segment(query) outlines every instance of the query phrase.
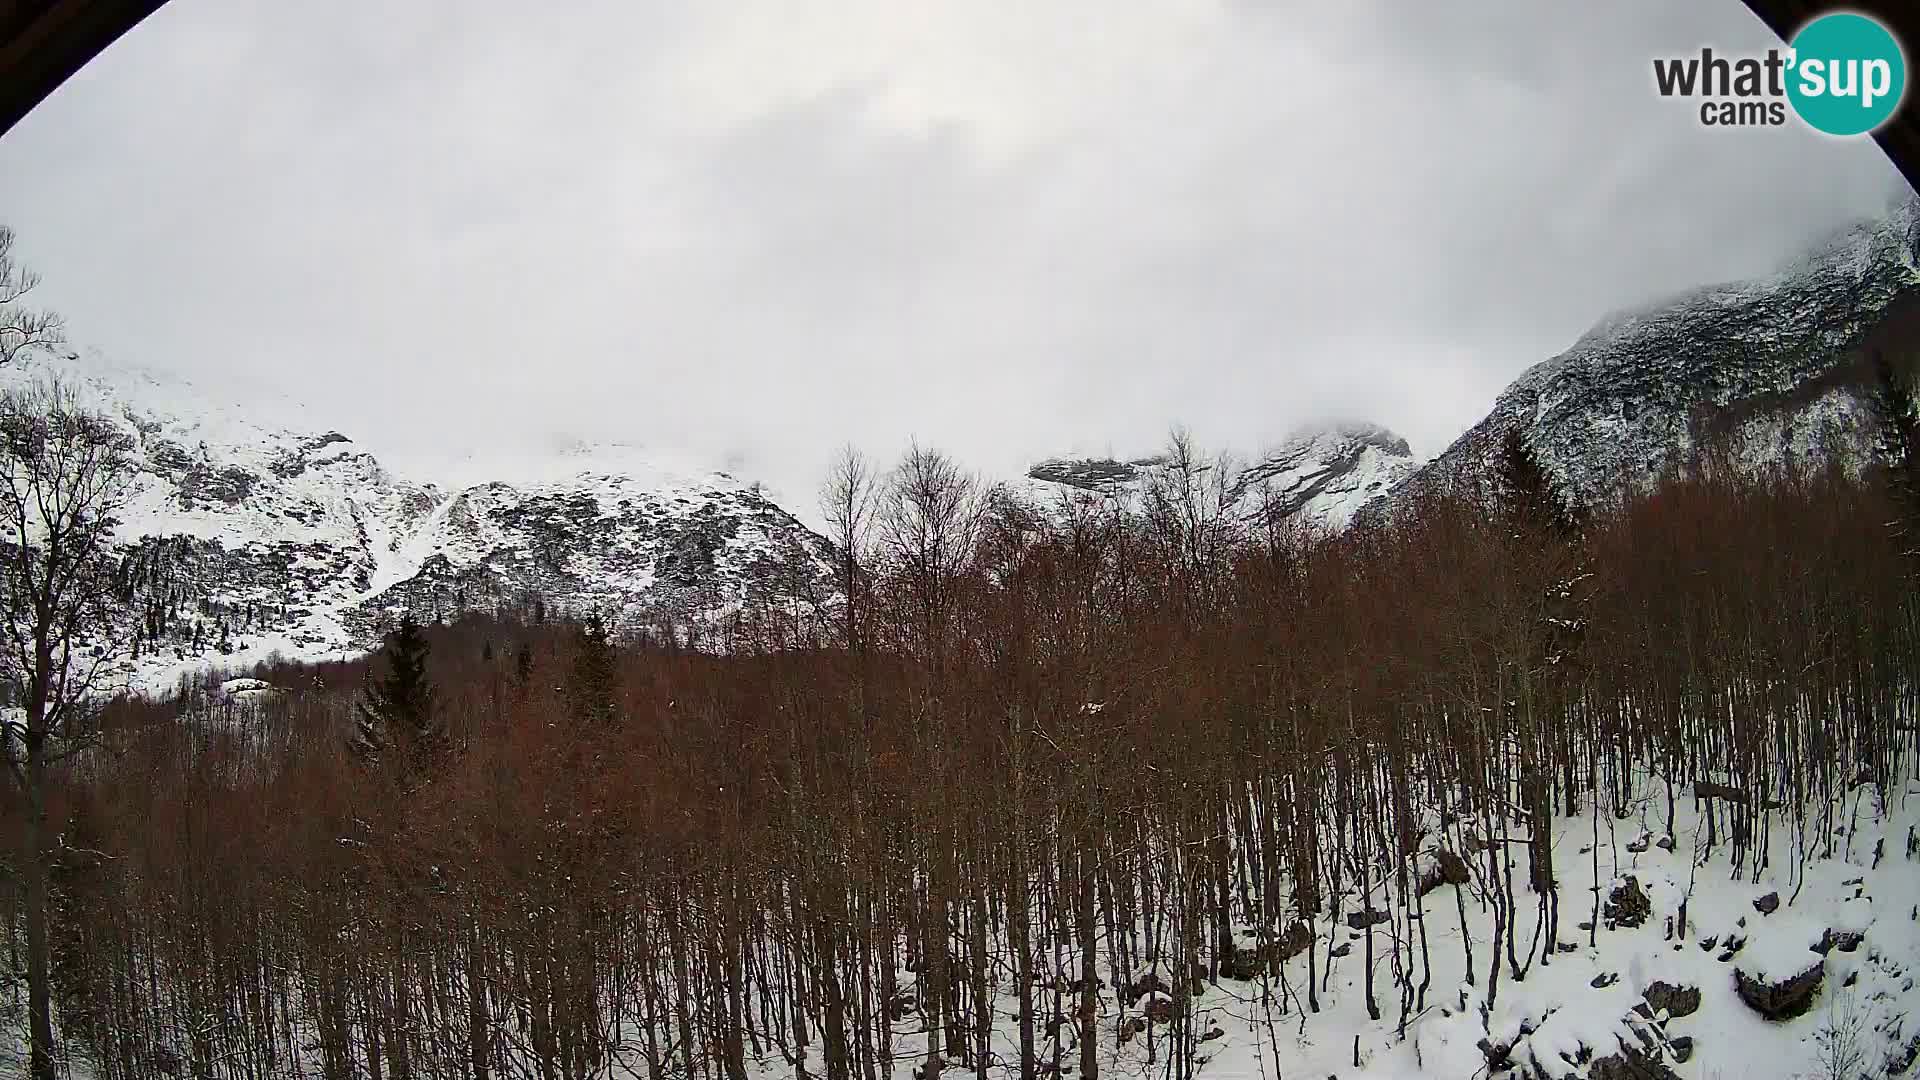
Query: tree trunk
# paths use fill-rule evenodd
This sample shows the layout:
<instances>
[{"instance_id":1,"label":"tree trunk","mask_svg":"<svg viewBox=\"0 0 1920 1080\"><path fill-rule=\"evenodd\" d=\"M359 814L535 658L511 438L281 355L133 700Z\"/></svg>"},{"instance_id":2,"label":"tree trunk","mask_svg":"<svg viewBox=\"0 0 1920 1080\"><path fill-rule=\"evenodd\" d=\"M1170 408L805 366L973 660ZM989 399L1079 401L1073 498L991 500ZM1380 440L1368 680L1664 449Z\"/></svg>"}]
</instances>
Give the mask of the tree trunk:
<instances>
[{"instance_id":1,"label":"tree trunk","mask_svg":"<svg viewBox=\"0 0 1920 1080\"><path fill-rule=\"evenodd\" d=\"M48 869L45 848L46 816L43 717L30 715L25 739L27 756L26 777L28 811L25 833L26 915L29 992L30 1046L30 1075L33 1080L56 1080L51 1003L48 914L49 902Z\"/></svg>"},{"instance_id":2,"label":"tree trunk","mask_svg":"<svg viewBox=\"0 0 1920 1080\"><path fill-rule=\"evenodd\" d=\"M1097 1080L1098 1066L1096 1053L1098 1044L1097 1012L1099 991L1098 987L1093 869L1090 853L1091 839L1089 834L1082 841L1078 857L1078 878L1075 919L1081 963L1080 972L1080 1037L1081 1059L1080 1073L1082 1080Z\"/></svg>"},{"instance_id":3,"label":"tree trunk","mask_svg":"<svg viewBox=\"0 0 1920 1080\"><path fill-rule=\"evenodd\" d=\"M473 1080L489 1080L487 992L481 957L481 938L477 925L470 930L467 950L466 987L469 1008L468 1025L470 1066Z\"/></svg>"}]
</instances>

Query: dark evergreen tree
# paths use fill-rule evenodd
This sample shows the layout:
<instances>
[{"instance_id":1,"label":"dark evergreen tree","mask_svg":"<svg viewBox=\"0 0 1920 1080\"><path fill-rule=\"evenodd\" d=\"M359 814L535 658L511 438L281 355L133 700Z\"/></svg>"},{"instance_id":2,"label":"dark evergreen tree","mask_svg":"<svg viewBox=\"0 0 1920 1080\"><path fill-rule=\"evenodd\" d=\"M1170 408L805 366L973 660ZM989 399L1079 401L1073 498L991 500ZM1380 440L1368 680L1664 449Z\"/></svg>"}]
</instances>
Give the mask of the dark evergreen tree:
<instances>
[{"instance_id":1,"label":"dark evergreen tree","mask_svg":"<svg viewBox=\"0 0 1920 1080\"><path fill-rule=\"evenodd\" d=\"M1920 411L1917 407L1911 377L1898 370L1884 351L1873 356L1876 381L1872 403L1880 428L1879 450L1887 482L1900 515L1893 524L1903 549L1910 555L1915 553L1916 539L1920 537Z\"/></svg>"},{"instance_id":2,"label":"dark evergreen tree","mask_svg":"<svg viewBox=\"0 0 1920 1080\"><path fill-rule=\"evenodd\" d=\"M534 660L530 644L523 642L519 647L516 654L514 677L516 689L523 696L529 686L533 675Z\"/></svg>"},{"instance_id":3,"label":"dark evergreen tree","mask_svg":"<svg viewBox=\"0 0 1920 1080\"><path fill-rule=\"evenodd\" d=\"M610 634L599 614L594 614L575 633L575 654L567 691L569 709L574 719L584 726L609 727L614 721L617 684L614 649Z\"/></svg>"},{"instance_id":4,"label":"dark evergreen tree","mask_svg":"<svg viewBox=\"0 0 1920 1080\"><path fill-rule=\"evenodd\" d=\"M384 678L377 678L370 667L358 710L359 716L357 746L374 755L390 747L397 749L404 766L415 773L430 769L446 748L446 731L437 713L434 689L427 672L429 647L420 624L408 612L385 638L382 651L388 667Z\"/></svg>"},{"instance_id":5,"label":"dark evergreen tree","mask_svg":"<svg viewBox=\"0 0 1920 1080\"><path fill-rule=\"evenodd\" d=\"M1569 538L1580 531L1582 514L1549 472L1521 428L1515 426L1506 432L1494 462L1497 501L1516 527L1530 533L1552 532Z\"/></svg>"}]
</instances>

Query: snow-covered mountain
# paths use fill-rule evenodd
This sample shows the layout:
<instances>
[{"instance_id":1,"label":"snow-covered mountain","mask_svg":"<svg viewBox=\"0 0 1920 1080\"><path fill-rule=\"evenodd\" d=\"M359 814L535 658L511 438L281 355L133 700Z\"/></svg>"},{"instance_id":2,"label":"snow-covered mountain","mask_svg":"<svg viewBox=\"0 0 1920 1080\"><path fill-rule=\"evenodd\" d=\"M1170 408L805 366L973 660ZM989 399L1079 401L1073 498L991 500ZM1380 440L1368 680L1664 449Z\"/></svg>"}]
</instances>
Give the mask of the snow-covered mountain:
<instances>
[{"instance_id":1,"label":"snow-covered mountain","mask_svg":"<svg viewBox=\"0 0 1920 1080\"><path fill-rule=\"evenodd\" d=\"M1414 470L1416 463L1406 440L1384 428L1369 424L1347 424L1301 432L1247 466L1240 475L1239 491L1262 506L1299 525L1336 530L1345 529L1361 506L1385 493Z\"/></svg>"},{"instance_id":2,"label":"snow-covered mountain","mask_svg":"<svg viewBox=\"0 0 1920 1080\"><path fill-rule=\"evenodd\" d=\"M1670 470L1691 470L1711 450L1739 469L1837 458L1848 467L1864 463L1873 441L1868 396L1873 381L1869 356L1876 346L1920 342L1920 197L1909 197L1881 219L1847 229L1773 275L1752 281L1703 288L1652 307L1608 316L1564 352L1529 369L1500 395L1489 414L1408 481L1402 493L1455 483L1483 491L1492 462L1509 429L1520 428L1568 497L1584 505L1604 504L1628 489L1643 488Z\"/></svg>"},{"instance_id":3,"label":"snow-covered mountain","mask_svg":"<svg viewBox=\"0 0 1920 1080\"><path fill-rule=\"evenodd\" d=\"M1270 513L1301 528L1317 531L1345 529L1361 506L1387 492L1414 471L1416 463L1406 440L1384 428L1362 422L1304 429L1236 469L1227 479L1227 496L1235 509L1243 514ZM1075 489L1130 500L1169 466L1165 458L1154 456L1122 461L1106 458L1054 458L1032 465L1019 489L1029 500L1043 502Z\"/></svg>"},{"instance_id":4,"label":"snow-covered mountain","mask_svg":"<svg viewBox=\"0 0 1920 1080\"><path fill-rule=\"evenodd\" d=\"M272 654L312 658L365 648L377 640L384 617L403 607L429 618L541 598L556 611L598 611L622 626L713 618L757 597L810 602L825 598L827 543L745 481L618 448L584 447L542 464L544 471L449 491L397 477L338 430L291 430L253 419L266 411L229 405L185 380L119 365L95 356L21 358L0 372L0 386L56 375L129 434L141 468L119 532L134 579L145 596L132 682L150 688L214 663L238 666Z\"/></svg>"}]
</instances>

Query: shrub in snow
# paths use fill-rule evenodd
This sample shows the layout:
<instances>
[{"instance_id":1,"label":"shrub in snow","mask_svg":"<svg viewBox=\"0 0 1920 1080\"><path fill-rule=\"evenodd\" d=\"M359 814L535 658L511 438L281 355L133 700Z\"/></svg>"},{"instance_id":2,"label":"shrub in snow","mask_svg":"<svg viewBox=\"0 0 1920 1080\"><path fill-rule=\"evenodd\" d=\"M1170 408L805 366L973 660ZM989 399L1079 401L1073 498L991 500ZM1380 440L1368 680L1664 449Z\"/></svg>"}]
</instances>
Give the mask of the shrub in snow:
<instances>
[{"instance_id":1,"label":"shrub in snow","mask_svg":"<svg viewBox=\"0 0 1920 1080\"><path fill-rule=\"evenodd\" d=\"M1822 1024L1813 1036L1818 1050L1817 1063L1821 1080L1852 1080L1868 1074L1868 1055L1866 1038L1869 1027L1869 1017L1851 992L1834 995L1828 1002Z\"/></svg>"}]
</instances>

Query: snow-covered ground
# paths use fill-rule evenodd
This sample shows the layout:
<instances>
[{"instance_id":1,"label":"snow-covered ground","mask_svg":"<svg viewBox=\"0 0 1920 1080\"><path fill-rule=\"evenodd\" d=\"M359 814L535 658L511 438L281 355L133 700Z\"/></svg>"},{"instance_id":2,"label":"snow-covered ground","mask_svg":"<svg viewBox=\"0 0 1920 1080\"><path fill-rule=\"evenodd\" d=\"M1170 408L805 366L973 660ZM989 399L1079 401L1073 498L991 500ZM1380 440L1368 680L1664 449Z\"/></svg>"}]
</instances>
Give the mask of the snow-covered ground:
<instances>
[{"instance_id":1,"label":"snow-covered ground","mask_svg":"<svg viewBox=\"0 0 1920 1080\"><path fill-rule=\"evenodd\" d=\"M1910 780L1885 795L1871 785L1856 787L1826 813L1809 814L1804 830L1776 811L1762 871L1732 874L1724 810L1711 854L1705 820L1688 790L1678 791L1674 830L1666 833L1666 789L1647 781L1626 817L1560 817L1551 826L1560 887L1562 948L1517 979L1503 966L1496 992L1488 984L1493 915L1475 886L1435 883L1413 911L1396 910L1382 881L1343 897L1340 918L1315 924L1319 1012L1305 1008L1308 957L1298 953L1261 982L1221 978L1194 998L1194 1076L1232 1080L1335 1077L1347 1080L1678 1076L1690 1080L1831 1077L1826 1063L1836 1045L1852 1046L1869 1077L1910 1075L1920 1042L1920 786ZM1097 1058L1105 1077L1168 1076L1166 1028L1145 1018L1164 994L1150 994L1123 1011L1111 987L1102 987ZM1433 973L1426 999L1400 1032L1399 988L1390 935L1401 934L1411 956L1419 925L1422 920ZM996 971L993 1077L1018 1076L1018 1025L1011 978ZM1796 1015L1771 1020L1743 996L1740 983L1787 985L1797 980L1804 993ZM920 1017L911 1015L895 1024L893 1080L910 1080L926 1049ZM1380 1020L1370 1019L1365 1002L1365 931L1351 929L1345 915L1365 905L1391 916L1371 930ZM757 1080L826 1075L817 1041L803 1061L804 1073L777 1051L749 1064ZM0 1073L22 1061L17 1009L0 999ZM1516 871L1517 930L1522 945L1535 941L1534 906L1522 868ZM649 1077L644 1056L631 1051L600 1074L621 1080ZM1061 1027L1063 1076L1076 1071L1078 1051L1072 1023ZM225 683L220 697L237 702L273 692L254 683ZM1469 982L1462 932L1471 940L1475 972ZM1629 1052L1643 1072L1614 1071ZM501 1075L536 1075L530 1061ZM83 1059L72 1061L72 1076L91 1075ZM1416 861L1423 868L1437 865L1431 848ZM947 1075L966 1076L970 1070L950 1061ZM1040 1024L1043 1063L1053 1053Z\"/></svg>"},{"instance_id":2,"label":"snow-covered ground","mask_svg":"<svg viewBox=\"0 0 1920 1080\"><path fill-rule=\"evenodd\" d=\"M1920 855L1909 854L1909 838L1920 825L1920 785L1892 792L1880 818L1880 793L1868 786L1855 792L1837 814L1831 859L1810 824L1803 869L1795 830L1776 822L1767 871L1737 880L1730 875L1724 819L1717 852L1705 857L1705 822L1682 790L1672 837L1664 833L1665 788L1650 784L1628 819L1561 818L1552 825L1556 866L1561 876L1561 941L1572 949L1532 965L1523 982L1504 969L1492 1006L1486 1006L1493 917L1466 885L1466 925L1473 942L1477 985L1468 985L1454 885L1440 885L1419 902L1435 972L1427 1003L1398 1037L1398 994L1387 933L1410 933L1405 911L1374 929L1379 1022L1369 1019L1364 999L1363 932L1321 920L1316 926L1322 991L1317 1015L1303 1009L1308 959L1296 955L1267 985L1223 979L1196 999L1197 1075L1228 1080L1335 1077L1351 1080L1638 1076L1588 1068L1630 1044L1689 1080L1823 1078L1823 1031L1847 1025L1870 1066L1910 1059L1920 1038ZM1121 1044L1113 1037L1123 1019L1109 991L1102 998L1100 1065L1104 1075L1147 1078L1166 1070L1164 1042L1141 1033ZM1816 968L1822 979L1808 1012L1790 1020L1767 1020L1739 997L1735 973L1777 982ZM1580 928L1630 875L1645 893L1651 909L1637 928L1599 921L1593 946ZM1010 992L997 1011L994 1075L1018 1075L1018 1028ZM1635 1011L1655 985L1699 993L1697 1011ZM897 1028L898 1080L923 1057L924 1037L911 1022ZM1533 941L1533 902L1522 881L1516 884L1520 942ZM768 1079L794 1076L792 1066L777 1056L758 1065ZM1490 1070L1484 1040L1514 1071ZM1389 890L1375 889L1370 905L1389 909ZM810 1075L825 1075L817 1049L805 1065ZM1771 894L1780 904L1769 916L1754 905ZM1327 966L1328 945L1353 947ZM1688 919L1684 934L1673 932L1682 902ZM1840 943L1816 952L1831 931Z\"/></svg>"}]
</instances>

